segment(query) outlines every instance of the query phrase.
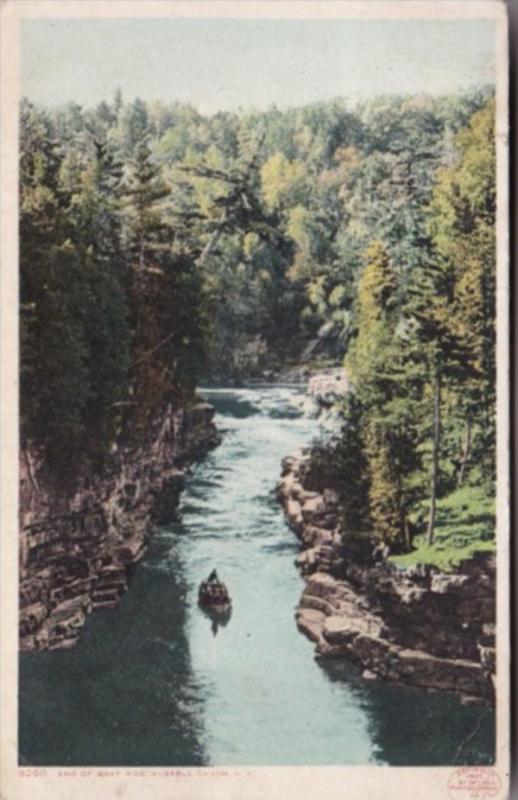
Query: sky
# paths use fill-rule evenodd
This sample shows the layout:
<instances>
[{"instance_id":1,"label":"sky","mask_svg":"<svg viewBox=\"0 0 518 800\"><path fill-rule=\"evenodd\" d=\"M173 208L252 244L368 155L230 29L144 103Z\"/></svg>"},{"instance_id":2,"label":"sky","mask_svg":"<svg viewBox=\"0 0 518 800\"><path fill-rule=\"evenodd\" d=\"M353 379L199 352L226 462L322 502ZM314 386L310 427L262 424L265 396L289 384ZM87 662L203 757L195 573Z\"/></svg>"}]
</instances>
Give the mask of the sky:
<instances>
[{"instance_id":1,"label":"sky","mask_svg":"<svg viewBox=\"0 0 518 800\"><path fill-rule=\"evenodd\" d=\"M119 86L126 101L134 99L189 102L205 113L242 108L289 107L342 96L354 100L382 94L430 93L437 94L456 93L494 81L494 21L478 19L450 20L401 20L333 19L329 20L247 19L68 19L24 20L22 30L22 93L38 105L55 106L72 100L87 108L112 97Z\"/></svg>"}]
</instances>

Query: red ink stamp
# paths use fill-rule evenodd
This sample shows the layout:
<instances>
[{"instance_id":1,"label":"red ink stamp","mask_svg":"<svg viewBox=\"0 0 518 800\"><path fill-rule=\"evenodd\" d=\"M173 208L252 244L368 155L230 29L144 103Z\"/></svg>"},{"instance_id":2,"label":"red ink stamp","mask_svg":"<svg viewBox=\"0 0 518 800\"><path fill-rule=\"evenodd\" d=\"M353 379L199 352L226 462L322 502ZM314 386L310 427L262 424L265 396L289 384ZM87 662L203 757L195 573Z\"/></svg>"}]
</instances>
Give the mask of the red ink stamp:
<instances>
[{"instance_id":1,"label":"red ink stamp","mask_svg":"<svg viewBox=\"0 0 518 800\"><path fill-rule=\"evenodd\" d=\"M455 770L452 775L448 783L448 795L451 800L496 800L502 788L502 783L501 779L495 770L485 767L464 767Z\"/></svg>"}]
</instances>

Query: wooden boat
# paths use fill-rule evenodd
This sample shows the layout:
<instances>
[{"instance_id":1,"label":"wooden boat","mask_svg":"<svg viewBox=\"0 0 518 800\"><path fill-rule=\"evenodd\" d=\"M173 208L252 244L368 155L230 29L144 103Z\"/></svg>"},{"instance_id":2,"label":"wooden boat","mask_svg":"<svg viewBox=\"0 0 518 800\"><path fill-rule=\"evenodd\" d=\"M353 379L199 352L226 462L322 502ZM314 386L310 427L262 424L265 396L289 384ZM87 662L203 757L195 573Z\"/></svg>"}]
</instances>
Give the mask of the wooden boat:
<instances>
[{"instance_id":1,"label":"wooden boat","mask_svg":"<svg viewBox=\"0 0 518 800\"><path fill-rule=\"evenodd\" d=\"M198 599L199 605L205 610L217 614L226 614L231 608L231 599L225 584L218 580L204 580L200 585L198 595Z\"/></svg>"}]
</instances>

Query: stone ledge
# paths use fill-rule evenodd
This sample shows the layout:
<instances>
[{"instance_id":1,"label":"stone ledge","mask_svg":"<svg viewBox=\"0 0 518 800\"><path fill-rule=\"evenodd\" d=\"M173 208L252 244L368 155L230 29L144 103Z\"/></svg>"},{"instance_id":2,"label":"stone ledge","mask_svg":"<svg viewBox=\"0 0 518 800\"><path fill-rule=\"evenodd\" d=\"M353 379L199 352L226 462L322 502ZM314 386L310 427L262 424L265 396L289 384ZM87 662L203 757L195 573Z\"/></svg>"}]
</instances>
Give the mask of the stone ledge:
<instances>
[{"instance_id":1,"label":"stone ledge","mask_svg":"<svg viewBox=\"0 0 518 800\"><path fill-rule=\"evenodd\" d=\"M368 564L345 561L337 521L338 499L335 492L324 488L319 492L314 491L314 478L305 486L307 476L311 474L311 453L305 449L282 461L282 476L277 493L290 526L301 540L303 548L296 561L307 581L296 615L298 628L316 643L316 655L324 657L345 657L361 665L368 679L382 678L431 690L456 692L467 702L475 704L493 702L495 658L494 593L494 563L478 556L462 564L456 573L444 573L423 566L400 571L386 563Z\"/></svg>"}]
</instances>

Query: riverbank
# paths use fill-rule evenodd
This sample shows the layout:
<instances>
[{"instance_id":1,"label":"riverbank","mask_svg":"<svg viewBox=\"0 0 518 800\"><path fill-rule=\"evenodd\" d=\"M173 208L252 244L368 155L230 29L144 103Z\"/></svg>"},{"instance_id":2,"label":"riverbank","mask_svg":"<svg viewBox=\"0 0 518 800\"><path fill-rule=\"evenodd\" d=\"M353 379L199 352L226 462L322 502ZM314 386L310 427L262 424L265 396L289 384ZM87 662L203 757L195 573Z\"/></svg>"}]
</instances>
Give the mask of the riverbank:
<instances>
[{"instance_id":1,"label":"riverbank","mask_svg":"<svg viewBox=\"0 0 518 800\"><path fill-rule=\"evenodd\" d=\"M70 648L76 644L87 616L92 610L115 607L127 588L131 566L141 559L146 549L153 527L169 520L177 507L188 467L220 442L220 437L213 422L214 408L207 403L199 400L186 409L172 410L170 406L153 424L140 447L124 446L112 452L109 465L102 474L84 474L77 477L72 488L64 492L62 482L56 482L31 447L22 448L20 468L20 647L21 651Z\"/></svg>"},{"instance_id":2,"label":"riverbank","mask_svg":"<svg viewBox=\"0 0 518 800\"><path fill-rule=\"evenodd\" d=\"M322 657L346 657L360 666L367 680L384 679L427 689L456 692L466 704L490 704L494 702L495 645L495 564L492 554L480 553L464 561L451 573L424 565L403 569L372 553L373 545L366 540L361 547L343 545L338 494L333 489L325 486L312 467L312 450L306 449L284 459L278 495L290 527L302 541L303 549L296 562L307 580L296 614L298 628L315 642L317 654Z\"/></svg>"}]
</instances>

